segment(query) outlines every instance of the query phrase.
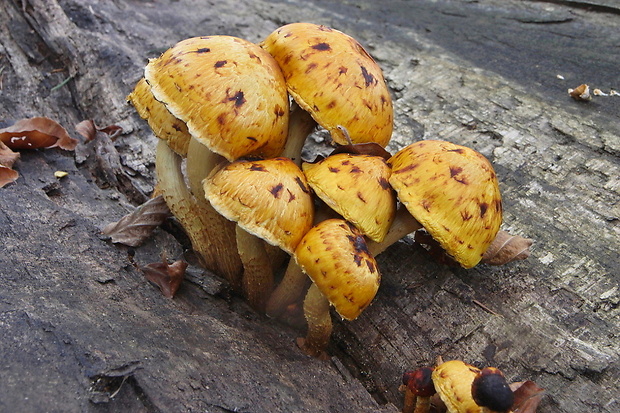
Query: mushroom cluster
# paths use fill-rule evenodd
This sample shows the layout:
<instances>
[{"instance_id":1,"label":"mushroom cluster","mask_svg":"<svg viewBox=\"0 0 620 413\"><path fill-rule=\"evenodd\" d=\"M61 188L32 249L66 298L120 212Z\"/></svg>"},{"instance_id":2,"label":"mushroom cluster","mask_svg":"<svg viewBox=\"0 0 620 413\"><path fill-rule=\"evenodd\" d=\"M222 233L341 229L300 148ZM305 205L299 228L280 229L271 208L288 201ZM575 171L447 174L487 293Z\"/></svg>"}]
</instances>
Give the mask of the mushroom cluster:
<instances>
[{"instance_id":1,"label":"mushroom cluster","mask_svg":"<svg viewBox=\"0 0 620 413\"><path fill-rule=\"evenodd\" d=\"M243 295L254 309L279 318L292 306L303 304L308 334L297 342L307 354L324 358L331 331L331 306L343 319L354 320L373 301L381 279L375 256L409 233L424 228L454 260L467 269L477 265L496 238L503 216L496 174L487 159L472 149L447 142L427 140L411 144L392 155L385 150L393 131L393 110L390 94L379 66L356 40L337 30L309 23L293 23L275 30L259 45L231 36L207 36L184 39L150 62L128 99L159 139L156 155L158 187L170 209L186 231L201 262L208 269L226 278L234 291ZM300 159L305 139L318 126L329 132L337 149L330 155L311 163ZM285 270L280 264L290 255Z\"/></svg>"},{"instance_id":2,"label":"mushroom cluster","mask_svg":"<svg viewBox=\"0 0 620 413\"><path fill-rule=\"evenodd\" d=\"M480 369L459 360L443 361L440 357L435 367L422 367L415 370L407 371L403 374L402 383L400 389L405 395L402 413L427 413L431 412L464 413L490 413L535 412L543 390L530 381L514 383L510 386L501 371L494 367L487 367Z\"/></svg>"}]
</instances>

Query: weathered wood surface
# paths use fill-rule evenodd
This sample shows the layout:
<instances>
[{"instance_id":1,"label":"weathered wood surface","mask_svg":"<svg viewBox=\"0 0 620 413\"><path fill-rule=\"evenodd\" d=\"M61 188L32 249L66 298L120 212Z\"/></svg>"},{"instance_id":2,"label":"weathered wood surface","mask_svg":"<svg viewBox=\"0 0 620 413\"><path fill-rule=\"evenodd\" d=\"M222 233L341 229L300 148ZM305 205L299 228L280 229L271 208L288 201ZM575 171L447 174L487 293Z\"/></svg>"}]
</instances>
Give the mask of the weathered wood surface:
<instances>
[{"instance_id":1,"label":"weathered wood surface","mask_svg":"<svg viewBox=\"0 0 620 413\"><path fill-rule=\"evenodd\" d=\"M4 330L1 340L0 411L394 411L401 404L398 383L404 369L432 362L437 355L502 368L510 380L532 379L547 390L540 412L615 412L620 410L619 324L620 174L620 97L599 97L588 103L572 102L565 90L586 82L605 91L618 86L620 33L615 2L423 1L241 1L194 2L3 0L0 4L0 120L4 125L20 118L43 115L59 120L77 138L73 124L92 118L98 125L119 124L126 132L98 158L91 142L73 153L56 150L25 152L16 166L22 177L0 191L0 321ZM231 34L257 42L278 26L295 20L327 24L353 35L377 58L395 95L396 127L391 152L421 138L439 138L471 146L491 159L500 177L506 214L504 229L536 239L530 259L502 267L481 266L467 271L437 265L411 242L401 242L379 257L384 279L376 302L354 323L337 323L329 363L300 356L293 342L298 332L256 315L238 299L229 297L219 280L195 269L175 300L164 299L131 264L127 249L102 240L99 230L147 198L153 186L154 136L124 101L147 60L183 38L206 34ZM174 225L135 251L139 265L157 261L162 251L172 258L182 254ZM58 181L52 172L66 170L70 176ZM116 178L104 172L120 164Z\"/></svg>"}]
</instances>

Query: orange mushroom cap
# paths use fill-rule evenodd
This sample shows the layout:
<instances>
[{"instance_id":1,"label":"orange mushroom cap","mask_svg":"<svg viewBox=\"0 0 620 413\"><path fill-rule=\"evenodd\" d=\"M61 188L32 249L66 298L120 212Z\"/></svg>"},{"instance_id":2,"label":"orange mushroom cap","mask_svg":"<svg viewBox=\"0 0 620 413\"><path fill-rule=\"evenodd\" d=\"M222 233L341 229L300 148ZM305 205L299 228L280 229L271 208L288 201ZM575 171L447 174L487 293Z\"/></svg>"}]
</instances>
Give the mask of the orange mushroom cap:
<instances>
[{"instance_id":1,"label":"orange mushroom cap","mask_svg":"<svg viewBox=\"0 0 620 413\"><path fill-rule=\"evenodd\" d=\"M394 155L388 162L392 167L390 183L407 209L441 245L445 251L461 264L465 268L470 268L479 263L483 255L498 233L502 220L502 207L500 191L496 175L491 164L484 156L470 148L443 141L434 141L428 140L414 143L404 148Z\"/></svg>"},{"instance_id":2,"label":"orange mushroom cap","mask_svg":"<svg viewBox=\"0 0 620 413\"><path fill-rule=\"evenodd\" d=\"M328 219L314 226L304 237L295 250L295 258L298 264L334 307L341 317L350 320L357 318L361 313L372 301L378 290L380 279L380 273L375 259L368 251L363 235L352 224L340 219Z\"/></svg>"},{"instance_id":3,"label":"orange mushroom cap","mask_svg":"<svg viewBox=\"0 0 620 413\"><path fill-rule=\"evenodd\" d=\"M166 141L172 150L183 157L186 157L189 143L191 137L185 123L171 114L163 103L156 100L153 95L150 87L144 78L141 78L127 98L133 105L140 116L147 121L155 136Z\"/></svg>"},{"instance_id":4,"label":"orange mushroom cap","mask_svg":"<svg viewBox=\"0 0 620 413\"><path fill-rule=\"evenodd\" d=\"M236 222L242 228L291 254L306 233L312 226L314 214L313 203L305 177L300 169L289 158L273 158L254 161L246 160L238 160L212 173L203 183L206 196L216 210L228 219Z\"/></svg>"},{"instance_id":5,"label":"orange mushroom cap","mask_svg":"<svg viewBox=\"0 0 620 413\"><path fill-rule=\"evenodd\" d=\"M330 156L314 164L305 163L302 166L309 184L317 195L328 205L346 219L358 227L362 233L377 242L381 242L387 233L394 218L396 207L396 196L388 182L391 170L382 157L367 155L359 155L344 153L340 153Z\"/></svg>"},{"instance_id":6,"label":"orange mushroom cap","mask_svg":"<svg viewBox=\"0 0 620 413\"><path fill-rule=\"evenodd\" d=\"M447 407L449 413L481 413L481 407L477 405L472 396L472 384L479 371L476 367L467 364L459 360L451 360L436 366L432 374L432 378L435 388L441 399Z\"/></svg>"},{"instance_id":7,"label":"orange mushroom cap","mask_svg":"<svg viewBox=\"0 0 620 413\"><path fill-rule=\"evenodd\" d=\"M186 123L190 134L210 149L231 161L245 155L252 154L265 157L277 156L281 151L286 140L289 114L287 92L283 76L275 60L259 46L245 40L229 36L207 36L191 38L181 41L157 58L150 61L145 69L145 77L155 98L164 104L173 115Z\"/></svg>"},{"instance_id":8,"label":"orange mushroom cap","mask_svg":"<svg viewBox=\"0 0 620 413\"><path fill-rule=\"evenodd\" d=\"M353 38L339 31L325 26L307 23L294 23L282 27L271 33L261 44L275 59L281 67L290 94L303 109L310 113L317 123L329 131L336 142L340 144L347 144L346 139L342 131L338 129L339 124L347 129L353 143L375 142L383 146L387 145L391 137L393 126L393 110L391 98L380 67L362 46Z\"/></svg>"}]
</instances>

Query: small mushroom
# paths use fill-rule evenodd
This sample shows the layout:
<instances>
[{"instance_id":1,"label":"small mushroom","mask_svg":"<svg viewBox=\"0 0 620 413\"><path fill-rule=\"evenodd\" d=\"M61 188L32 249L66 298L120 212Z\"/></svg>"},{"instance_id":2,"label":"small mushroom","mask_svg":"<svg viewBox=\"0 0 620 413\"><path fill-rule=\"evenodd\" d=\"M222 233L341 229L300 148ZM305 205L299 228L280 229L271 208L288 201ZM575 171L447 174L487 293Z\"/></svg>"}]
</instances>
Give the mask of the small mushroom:
<instances>
[{"instance_id":1,"label":"small mushroom","mask_svg":"<svg viewBox=\"0 0 620 413\"><path fill-rule=\"evenodd\" d=\"M459 360L451 360L440 364L436 366L432 374L432 378L436 391L445 405L449 413L480 413L480 407L474 400L472 396L472 384L480 370L475 367L467 364Z\"/></svg>"},{"instance_id":2,"label":"small mushroom","mask_svg":"<svg viewBox=\"0 0 620 413\"><path fill-rule=\"evenodd\" d=\"M391 98L380 67L362 46L353 38L339 31L325 26L308 23L293 23L281 27L270 34L261 44L277 61L283 72L288 90L295 102L321 126L330 132L333 140L341 145L347 143L344 135L338 126L344 126L349 132L353 143L368 142L377 142L382 146L386 146L391 137L393 126L393 110ZM292 157L300 166L301 160L301 150L309 128L290 127L294 131L300 131L303 133L290 133L282 156ZM307 120L301 111L291 115L291 124L300 122L307 125Z\"/></svg>"},{"instance_id":3,"label":"small mushroom","mask_svg":"<svg viewBox=\"0 0 620 413\"><path fill-rule=\"evenodd\" d=\"M312 227L314 212L313 202L303 173L290 159L281 157L262 160L238 160L214 171L204 182L204 190L213 207L226 218L237 223L244 231L237 230L238 249L244 265L243 285L245 294L250 304L259 311L264 311L265 302L271 292L273 277L271 263L267 260L262 244L255 242L260 238L292 255L303 236Z\"/></svg>"},{"instance_id":4,"label":"small mushroom","mask_svg":"<svg viewBox=\"0 0 620 413\"><path fill-rule=\"evenodd\" d=\"M230 251L235 249L235 227L219 216L204 198L202 181L218 163L225 159L230 161L249 154L268 157L279 155L283 147L288 129L288 97L282 74L275 60L259 46L245 40L230 36L204 36L183 40L165 52L158 58L150 60L145 69L145 78L156 100L163 103L171 114L185 123L192 138L188 144L187 173L190 188L201 208L207 215L204 219L209 246L202 248L218 266L220 271L232 284L236 284L241 265L238 257Z\"/></svg>"},{"instance_id":5,"label":"small mushroom","mask_svg":"<svg viewBox=\"0 0 620 413\"><path fill-rule=\"evenodd\" d=\"M490 162L481 154L470 148L443 141L434 141L428 140L414 143L402 149L388 161L392 166L392 174L389 182L397 192L400 200L415 219L422 225L447 253L465 268L470 268L478 264L497 234L502 221L502 203L497 177Z\"/></svg>"},{"instance_id":6,"label":"small mushroom","mask_svg":"<svg viewBox=\"0 0 620 413\"><path fill-rule=\"evenodd\" d=\"M405 387L405 401L402 413L430 413L430 399L436 392L432 378L433 367L422 367L414 371L408 371L403 376L403 384Z\"/></svg>"},{"instance_id":7,"label":"small mushroom","mask_svg":"<svg viewBox=\"0 0 620 413\"><path fill-rule=\"evenodd\" d=\"M331 304L343 319L355 320L371 302L379 287L380 275L376 261L368 251L364 237L355 226L341 219L329 219L319 223L307 232L295 250L295 258L298 264L313 282L304 300L304 312L308 325L307 337L298 339L298 344L305 353L320 358L326 358L326 349L331 334L332 326L329 310Z\"/></svg>"},{"instance_id":8,"label":"small mushroom","mask_svg":"<svg viewBox=\"0 0 620 413\"><path fill-rule=\"evenodd\" d=\"M509 412L514 402L514 395L503 374L499 369L492 367L482 368L473 381L471 391L473 399L478 405L482 407L480 413L505 413Z\"/></svg>"},{"instance_id":9,"label":"small mushroom","mask_svg":"<svg viewBox=\"0 0 620 413\"><path fill-rule=\"evenodd\" d=\"M365 235L379 243L384 239L392 223L396 208L396 196L388 181L391 172L383 157L378 156L343 153L338 153L313 164L306 163L302 165L308 183L318 197L342 217L353 224ZM291 262L283 277L270 298L267 307L267 314L273 317L277 317L284 312L288 305L297 301L303 293L306 277L296 268L295 263Z\"/></svg>"}]
</instances>

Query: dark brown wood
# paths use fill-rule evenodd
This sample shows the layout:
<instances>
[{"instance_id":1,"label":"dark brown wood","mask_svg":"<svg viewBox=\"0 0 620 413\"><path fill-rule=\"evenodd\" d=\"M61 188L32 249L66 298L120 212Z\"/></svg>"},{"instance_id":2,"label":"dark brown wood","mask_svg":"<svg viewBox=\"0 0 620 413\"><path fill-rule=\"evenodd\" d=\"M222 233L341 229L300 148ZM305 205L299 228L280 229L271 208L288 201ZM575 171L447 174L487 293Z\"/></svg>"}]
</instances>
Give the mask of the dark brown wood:
<instances>
[{"instance_id":1,"label":"dark brown wood","mask_svg":"<svg viewBox=\"0 0 620 413\"><path fill-rule=\"evenodd\" d=\"M566 92L584 82L605 92L617 86L620 36L616 4L602 1L358 1L184 1L4 0L0 8L0 49L0 127L29 116L49 116L62 124L77 138L74 124L92 118L98 126L120 124L125 132L114 141L98 141L79 146L75 153L54 149L23 152L16 166L21 178L0 190L0 320L4 333L0 341L0 411L191 411L302 412L397 411L403 400L398 388L404 370L432 363L436 357L459 358L476 365L500 367L511 381L531 379L547 390L539 412L615 412L620 410L619 321L620 177L620 96L595 96L591 102L576 102ZM384 279L375 302L354 322L336 322L328 363L303 356L293 344L300 332L255 314L243 301L229 295L224 282L194 266L174 300L164 298L134 266L182 256L188 242L170 221L144 245L133 249L112 244L99 234L102 228L148 198L153 188L155 137L125 101L147 60L178 41L195 35L228 34L258 42L278 26L296 20L326 24L355 36L381 64L393 94L396 113L391 152L419 139L443 139L473 147L492 160L501 182L505 213L504 230L536 239L530 259L500 267L481 265L469 271L437 264L412 239L399 242L378 258ZM307 156L329 151L318 134L305 152ZM54 178L57 169L70 172L64 179Z\"/></svg>"}]
</instances>

